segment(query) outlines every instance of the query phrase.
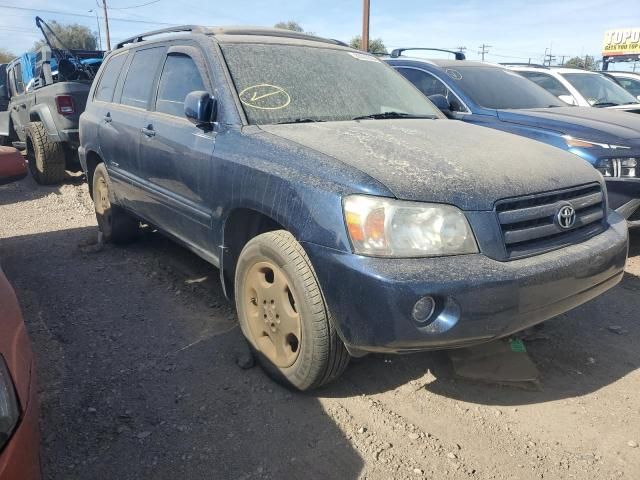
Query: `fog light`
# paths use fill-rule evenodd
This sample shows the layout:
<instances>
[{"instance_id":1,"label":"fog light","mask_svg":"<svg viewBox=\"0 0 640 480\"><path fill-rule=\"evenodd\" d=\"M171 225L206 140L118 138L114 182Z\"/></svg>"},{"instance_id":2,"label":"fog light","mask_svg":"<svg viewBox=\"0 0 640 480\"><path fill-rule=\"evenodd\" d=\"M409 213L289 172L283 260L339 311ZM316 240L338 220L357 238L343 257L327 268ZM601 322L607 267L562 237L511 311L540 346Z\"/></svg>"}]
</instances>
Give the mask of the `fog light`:
<instances>
[{"instance_id":1,"label":"fog light","mask_svg":"<svg viewBox=\"0 0 640 480\"><path fill-rule=\"evenodd\" d=\"M421 324L428 322L431 318L435 310L436 304L435 300L430 296L425 296L418 300L415 304L412 311L412 316L415 321Z\"/></svg>"}]
</instances>

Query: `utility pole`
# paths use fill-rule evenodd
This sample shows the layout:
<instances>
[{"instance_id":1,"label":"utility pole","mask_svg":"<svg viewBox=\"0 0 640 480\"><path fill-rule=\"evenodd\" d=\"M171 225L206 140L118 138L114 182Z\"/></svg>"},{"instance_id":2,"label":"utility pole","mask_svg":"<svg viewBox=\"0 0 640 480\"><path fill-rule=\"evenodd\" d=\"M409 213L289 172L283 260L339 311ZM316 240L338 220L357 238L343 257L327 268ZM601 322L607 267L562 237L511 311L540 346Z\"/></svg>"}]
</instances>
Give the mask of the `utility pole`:
<instances>
[{"instance_id":1,"label":"utility pole","mask_svg":"<svg viewBox=\"0 0 640 480\"><path fill-rule=\"evenodd\" d=\"M460 46L456 47L457 51L464 54L464 53L467 49L467 47L465 46Z\"/></svg>"},{"instance_id":2,"label":"utility pole","mask_svg":"<svg viewBox=\"0 0 640 480\"><path fill-rule=\"evenodd\" d=\"M485 54L489 53L488 52L488 48L490 48L493 46L486 44L482 44L479 48L482 50L477 54L481 54L482 61L484 62L485 58Z\"/></svg>"},{"instance_id":3,"label":"utility pole","mask_svg":"<svg viewBox=\"0 0 640 480\"><path fill-rule=\"evenodd\" d=\"M565 61L565 57L566 59L567 55L561 55L561 61L560 65L564 65Z\"/></svg>"},{"instance_id":4,"label":"utility pole","mask_svg":"<svg viewBox=\"0 0 640 480\"><path fill-rule=\"evenodd\" d=\"M551 48L546 48L543 63L543 65L551 66L552 61L556 61L556 57L551 54Z\"/></svg>"},{"instance_id":5,"label":"utility pole","mask_svg":"<svg viewBox=\"0 0 640 480\"><path fill-rule=\"evenodd\" d=\"M370 0L363 0L363 20L361 42L360 49L368 53L369 47L369 34L370 12Z\"/></svg>"},{"instance_id":6,"label":"utility pole","mask_svg":"<svg viewBox=\"0 0 640 480\"><path fill-rule=\"evenodd\" d=\"M108 20L108 13L107 0L102 0L102 5L104 10L105 24L106 37L107 49L109 51L111 50L110 37L109 25Z\"/></svg>"}]
</instances>

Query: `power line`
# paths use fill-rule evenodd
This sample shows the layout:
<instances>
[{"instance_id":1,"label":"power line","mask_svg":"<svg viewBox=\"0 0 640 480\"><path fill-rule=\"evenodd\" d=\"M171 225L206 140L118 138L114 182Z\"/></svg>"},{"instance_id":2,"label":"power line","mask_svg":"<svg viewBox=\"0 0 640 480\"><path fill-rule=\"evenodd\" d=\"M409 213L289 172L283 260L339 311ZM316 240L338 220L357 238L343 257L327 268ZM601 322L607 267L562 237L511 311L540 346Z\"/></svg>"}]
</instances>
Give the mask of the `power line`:
<instances>
[{"instance_id":1,"label":"power line","mask_svg":"<svg viewBox=\"0 0 640 480\"><path fill-rule=\"evenodd\" d=\"M146 3L131 6L123 7L109 7L110 10L124 10L138 8L154 4L159 2L162 0L153 0Z\"/></svg>"},{"instance_id":2,"label":"power line","mask_svg":"<svg viewBox=\"0 0 640 480\"><path fill-rule=\"evenodd\" d=\"M76 17L93 19L94 17L90 15L57 10L43 9L39 9L6 5L0 5L0 9L4 9L24 11L39 13L45 13L57 15L63 15ZM116 18L111 17L109 21L115 21L131 23L152 25L175 26L180 25L175 23L159 22L139 20L130 19L115 17Z\"/></svg>"}]
</instances>

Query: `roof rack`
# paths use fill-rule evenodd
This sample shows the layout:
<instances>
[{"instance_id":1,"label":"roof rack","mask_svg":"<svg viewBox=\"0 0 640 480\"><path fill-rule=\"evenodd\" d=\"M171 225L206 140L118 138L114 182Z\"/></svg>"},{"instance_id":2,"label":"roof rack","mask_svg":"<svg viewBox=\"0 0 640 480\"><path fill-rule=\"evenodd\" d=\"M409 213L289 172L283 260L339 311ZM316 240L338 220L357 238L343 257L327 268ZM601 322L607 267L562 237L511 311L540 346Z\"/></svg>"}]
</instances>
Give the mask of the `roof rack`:
<instances>
[{"instance_id":1,"label":"roof rack","mask_svg":"<svg viewBox=\"0 0 640 480\"><path fill-rule=\"evenodd\" d=\"M308 34L273 28L253 27L206 27L194 25L181 25L142 33L119 42L116 47L118 49L128 44L141 42L145 39L152 36L173 33L185 32L218 35L253 35L274 36L312 40L346 47L350 46L340 40L323 38Z\"/></svg>"},{"instance_id":2,"label":"roof rack","mask_svg":"<svg viewBox=\"0 0 640 480\"><path fill-rule=\"evenodd\" d=\"M454 55L456 60L465 60L466 58L465 54L461 52L457 51L443 49L433 48L401 48L397 49L393 49L390 55L393 58L399 58L404 51L412 50L435 51L450 53Z\"/></svg>"},{"instance_id":3,"label":"roof rack","mask_svg":"<svg viewBox=\"0 0 640 480\"><path fill-rule=\"evenodd\" d=\"M534 68L549 69L549 67L547 66L533 63L521 62L502 62L498 64L500 65L507 66L526 66Z\"/></svg>"},{"instance_id":4,"label":"roof rack","mask_svg":"<svg viewBox=\"0 0 640 480\"><path fill-rule=\"evenodd\" d=\"M142 42L146 38L152 36L170 33L188 32L197 33L203 33L207 30L202 27L194 25L181 25L183 26L178 26L155 30L136 35L136 36L128 38L120 42L116 45L116 49L122 48L123 46L128 44Z\"/></svg>"}]
</instances>

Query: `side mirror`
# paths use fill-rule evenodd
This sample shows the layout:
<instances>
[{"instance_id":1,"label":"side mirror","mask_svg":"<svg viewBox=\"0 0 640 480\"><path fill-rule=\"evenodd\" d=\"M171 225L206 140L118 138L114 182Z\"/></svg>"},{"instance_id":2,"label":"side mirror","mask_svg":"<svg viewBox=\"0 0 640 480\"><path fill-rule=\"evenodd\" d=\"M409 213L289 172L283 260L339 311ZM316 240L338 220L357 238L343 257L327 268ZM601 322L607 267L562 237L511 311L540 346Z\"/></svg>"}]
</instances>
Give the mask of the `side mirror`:
<instances>
[{"instance_id":1,"label":"side mirror","mask_svg":"<svg viewBox=\"0 0 640 480\"><path fill-rule=\"evenodd\" d=\"M0 146L0 185L4 185L21 179L27 175L27 165L23 156L13 147L4 147Z\"/></svg>"},{"instance_id":2,"label":"side mirror","mask_svg":"<svg viewBox=\"0 0 640 480\"><path fill-rule=\"evenodd\" d=\"M636 97L640 102L640 95L637 95ZM2 88L1 86L0 89Z\"/></svg>"},{"instance_id":3,"label":"side mirror","mask_svg":"<svg viewBox=\"0 0 640 480\"><path fill-rule=\"evenodd\" d=\"M453 117L452 116L451 105L448 99L444 95L440 94L428 95L428 99L441 111L449 118Z\"/></svg>"},{"instance_id":4,"label":"side mirror","mask_svg":"<svg viewBox=\"0 0 640 480\"><path fill-rule=\"evenodd\" d=\"M577 103L575 99L572 95L559 95L558 98L565 103L566 103L569 105L577 105Z\"/></svg>"},{"instance_id":5,"label":"side mirror","mask_svg":"<svg viewBox=\"0 0 640 480\"><path fill-rule=\"evenodd\" d=\"M216 120L217 114L217 101L210 93L203 91L193 91L186 96L184 103L184 111L185 115L190 121L198 126L202 126L209 125Z\"/></svg>"}]
</instances>

